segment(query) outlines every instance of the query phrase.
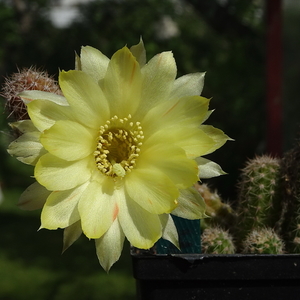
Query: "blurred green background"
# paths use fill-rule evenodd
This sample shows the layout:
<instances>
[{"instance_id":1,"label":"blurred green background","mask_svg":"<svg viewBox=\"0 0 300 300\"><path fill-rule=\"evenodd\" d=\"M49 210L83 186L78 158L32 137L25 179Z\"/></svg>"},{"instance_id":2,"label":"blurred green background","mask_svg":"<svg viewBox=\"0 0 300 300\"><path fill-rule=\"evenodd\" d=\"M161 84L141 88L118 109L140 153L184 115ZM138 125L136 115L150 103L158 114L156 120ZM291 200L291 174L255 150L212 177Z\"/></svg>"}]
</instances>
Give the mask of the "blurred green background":
<instances>
[{"instance_id":1,"label":"blurred green background","mask_svg":"<svg viewBox=\"0 0 300 300\"><path fill-rule=\"evenodd\" d=\"M34 65L57 77L58 69L65 70L74 68L74 50L79 54L81 45L88 45L98 48L109 57L118 49L126 44L130 46L138 43L141 35L145 44L148 59L160 51L172 50L178 66L178 76L192 72L207 71L203 96L212 98L211 109L216 109L207 123L224 130L236 142L230 142L208 157L221 165L228 175L210 181L211 185L219 191L224 198L234 202L238 175L246 160L265 151L266 112L265 108L266 50L265 1L261 0L114 0L80 1L78 5L67 7L67 13L78 12L73 21L68 23L67 14L58 16L59 23L52 22L56 11L63 12L61 0L0 0L0 65L1 85L6 76L17 70ZM18 162L7 154L6 149L13 137L7 126L8 121L4 112L4 101L0 103L0 180L5 198L0 207L0 299L24 300L29 299L115 299L134 299L135 289L127 243L122 258L112 269L108 275L103 271L97 261L93 242L82 238L61 256L62 240L62 231L39 231L39 212L24 212L15 207L20 194L31 182L32 168ZM292 1L285 0L283 8L284 84L284 149L290 149L298 130L298 108L299 54L300 5Z\"/></svg>"}]
</instances>

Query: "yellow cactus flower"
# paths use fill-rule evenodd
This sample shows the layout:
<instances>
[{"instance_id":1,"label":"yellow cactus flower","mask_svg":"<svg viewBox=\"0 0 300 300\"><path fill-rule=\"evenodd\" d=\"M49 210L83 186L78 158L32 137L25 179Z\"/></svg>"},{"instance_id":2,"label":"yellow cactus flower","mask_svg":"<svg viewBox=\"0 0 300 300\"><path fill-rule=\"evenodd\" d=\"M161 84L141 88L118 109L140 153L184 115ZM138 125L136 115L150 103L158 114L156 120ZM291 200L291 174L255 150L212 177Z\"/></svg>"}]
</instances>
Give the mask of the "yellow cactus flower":
<instances>
[{"instance_id":1,"label":"yellow cactus flower","mask_svg":"<svg viewBox=\"0 0 300 300\"><path fill-rule=\"evenodd\" d=\"M34 176L37 181L22 194L19 205L25 209L42 208L41 219L41 228L53 229L64 228L64 248L69 247L83 232L89 239L95 239L98 258L104 269L108 270L119 259L125 236L134 247L145 249L152 247L159 238L163 237L178 246L177 230L169 213L185 218L196 219L204 216L205 205L202 198L192 187L199 179L199 174L208 177L217 176L224 173L218 165L201 157L212 152L223 145L229 138L220 130L208 125L200 125L211 115L208 110L209 100L200 96L203 87L204 73L189 74L176 79L176 64L171 52L163 52L153 57L149 62L145 64L145 50L142 42L131 48L125 47L118 51L109 59L99 51L91 47L83 47L80 56L76 58L76 70L60 72L59 83L63 96L40 91L25 91L20 95L27 106L30 119L12 124L25 134L10 145L9 152L25 163L35 165Z\"/></svg>"}]
</instances>

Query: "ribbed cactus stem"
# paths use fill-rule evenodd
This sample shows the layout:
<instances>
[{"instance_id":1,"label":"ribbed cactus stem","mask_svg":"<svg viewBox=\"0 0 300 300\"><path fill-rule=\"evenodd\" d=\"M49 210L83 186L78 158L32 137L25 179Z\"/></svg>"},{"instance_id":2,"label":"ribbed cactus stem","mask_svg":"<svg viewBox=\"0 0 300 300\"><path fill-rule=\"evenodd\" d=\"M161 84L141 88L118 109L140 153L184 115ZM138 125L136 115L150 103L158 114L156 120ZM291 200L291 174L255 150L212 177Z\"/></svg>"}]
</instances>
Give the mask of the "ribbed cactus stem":
<instances>
[{"instance_id":1,"label":"ribbed cactus stem","mask_svg":"<svg viewBox=\"0 0 300 300\"><path fill-rule=\"evenodd\" d=\"M279 194L280 184L279 176L280 163L279 159L268 156L261 156L248 161L247 165L242 171L239 187L239 206L238 211L239 217L238 224L239 236L242 240L252 229L262 227L271 227L273 228L280 217L281 209L281 198Z\"/></svg>"},{"instance_id":2,"label":"ribbed cactus stem","mask_svg":"<svg viewBox=\"0 0 300 300\"><path fill-rule=\"evenodd\" d=\"M231 234L227 231L226 231L219 227L215 227L213 228L207 228L203 231L202 236L201 244L202 246L203 253L210 254L231 254L235 253L235 248Z\"/></svg>"},{"instance_id":3,"label":"ribbed cactus stem","mask_svg":"<svg viewBox=\"0 0 300 300\"><path fill-rule=\"evenodd\" d=\"M243 243L243 248L242 253L258 254L280 254L284 253L284 242L277 234L273 229L269 228L259 228L251 231L247 236Z\"/></svg>"}]
</instances>

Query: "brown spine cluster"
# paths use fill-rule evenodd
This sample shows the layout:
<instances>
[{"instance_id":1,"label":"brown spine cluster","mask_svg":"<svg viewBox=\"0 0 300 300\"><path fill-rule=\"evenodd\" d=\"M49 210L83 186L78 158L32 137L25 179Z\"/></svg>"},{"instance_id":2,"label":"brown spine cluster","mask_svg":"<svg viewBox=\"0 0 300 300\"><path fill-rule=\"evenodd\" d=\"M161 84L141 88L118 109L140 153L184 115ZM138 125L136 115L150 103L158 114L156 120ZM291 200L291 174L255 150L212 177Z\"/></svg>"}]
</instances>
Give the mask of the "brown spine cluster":
<instances>
[{"instance_id":1,"label":"brown spine cluster","mask_svg":"<svg viewBox=\"0 0 300 300\"><path fill-rule=\"evenodd\" d=\"M6 101L5 106L8 112L8 117L12 117L16 120L22 120L29 119L26 106L22 100L19 96L20 93L26 90L36 90L49 92L61 95L61 91L57 83L52 76L49 76L47 72L38 70L34 67L23 69L17 72L6 78L3 86L1 95Z\"/></svg>"}]
</instances>

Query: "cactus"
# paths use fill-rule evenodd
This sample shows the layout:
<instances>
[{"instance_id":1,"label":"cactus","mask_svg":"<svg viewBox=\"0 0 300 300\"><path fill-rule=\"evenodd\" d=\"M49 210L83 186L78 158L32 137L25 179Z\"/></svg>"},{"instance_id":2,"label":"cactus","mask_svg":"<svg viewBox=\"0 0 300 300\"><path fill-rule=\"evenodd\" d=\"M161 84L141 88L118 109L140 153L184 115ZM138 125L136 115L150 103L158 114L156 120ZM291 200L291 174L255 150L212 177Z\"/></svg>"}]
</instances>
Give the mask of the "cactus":
<instances>
[{"instance_id":1,"label":"cactus","mask_svg":"<svg viewBox=\"0 0 300 300\"><path fill-rule=\"evenodd\" d=\"M50 92L61 95L60 89L57 83L52 76L49 76L47 72L38 70L34 67L30 67L32 68L25 69L13 74L9 77L5 78L5 82L3 86L2 93L0 94L6 101L6 108L9 113L9 117L13 116L15 120L20 120L29 119L26 106L19 96L19 94L25 90L36 90Z\"/></svg>"},{"instance_id":2,"label":"cactus","mask_svg":"<svg viewBox=\"0 0 300 300\"><path fill-rule=\"evenodd\" d=\"M220 195L216 191L212 192L207 184L196 184L195 187L200 194L203 198L206 204L206 212L207 218L201 220L201 229L203 230L206 228L218 225L226 229L230 229L234 223L236 219L236 213L228 203L222 202Z\"/></svg>"},{"instance_id":3,"label":"cactus","mask_svg":"<svg viewBox=\"0 0 300 300\"><path fill-rule=\"evenodd\" d=\"M203 253L210 254L231 254L235 253L235 247L234 245L232 236L230 235L228 231L226 231L219 227L210 227L212 228L207 228L203 231L202 236L202 241L201 241Z\"/></svg>"},{"instance_id":4,"label":"cactus","mask_svg":"<svg viewBox=\"0 0 300 300\"><path fill-rule=\"evenodd\" d=\"M286 248L289 253L300 253L300 178L300 145L296 145L294 148L285 154L282 160L281 173L283 189L283 197L285 205L285 209L282 215L282 234L286 243Z\"/></svg>"},{"instance_id":5,"label":"cactus","mask_svg":"<svg viewBox=\"0 0 300 300\"><path fill-rule=\"evenodd\" d=\"M284 243L280 237L276 233L273 229L269 228L258 228L260 229L255 229L251 231L243 242L243 248L242 253L260 254L280 254L284 253Z\"/></svg>"},{"instance_id":6,"label":"cactus","mask_svg":"<svg viewBox=\"0 0 300 300\"><path fill-rule=\"evenodd\" d=\"M238 236L240 240L243 240L250 231L262 227L274 227L280 218L281 210L280 184L280 175L279 171L280 167L280 161L279 159L264 155L248 161L247 165L242 171L239 187L238 229Z\"/></svg>"}]
</instances>

